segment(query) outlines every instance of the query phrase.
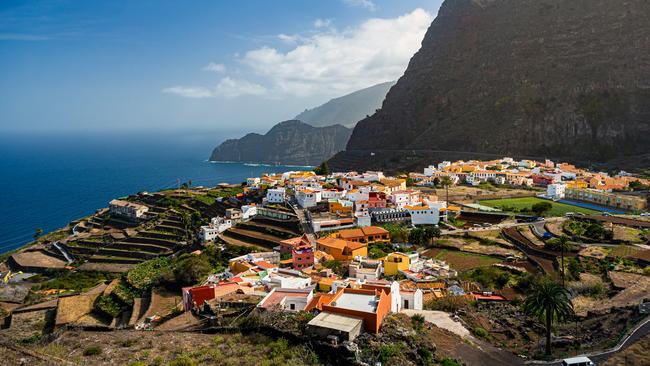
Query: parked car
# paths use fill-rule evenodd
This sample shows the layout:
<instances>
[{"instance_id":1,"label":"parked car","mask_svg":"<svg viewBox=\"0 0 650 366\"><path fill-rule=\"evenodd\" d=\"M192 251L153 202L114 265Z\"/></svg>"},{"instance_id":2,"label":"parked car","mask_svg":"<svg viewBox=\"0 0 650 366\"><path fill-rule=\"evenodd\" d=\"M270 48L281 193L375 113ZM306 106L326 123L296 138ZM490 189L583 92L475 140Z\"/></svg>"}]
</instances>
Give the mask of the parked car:
<instances>
[{"instance_id":1,"label":"parked car","mask_svg":"<svg viewBox=\"0 0 650 366\"><path fill-rule=\"evenodd\" d=\"M645 213L641 213L640 216L645 217L649 217L650 215L650 213L648 212L643 212Z\"/></svg>"}]
</instances>

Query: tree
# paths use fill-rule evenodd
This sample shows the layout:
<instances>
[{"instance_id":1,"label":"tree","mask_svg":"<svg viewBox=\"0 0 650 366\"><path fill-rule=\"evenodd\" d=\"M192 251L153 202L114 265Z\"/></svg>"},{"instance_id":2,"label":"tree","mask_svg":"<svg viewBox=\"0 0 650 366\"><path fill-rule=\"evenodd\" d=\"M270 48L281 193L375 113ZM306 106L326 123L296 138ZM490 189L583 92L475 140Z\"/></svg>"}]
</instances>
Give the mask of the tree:
<instances>
[{"instance_id":1,"label":"tree","mask_svg":"<svg viewBox=\"0 0 650 366\"><path fill-rule=\"evenodd\" d=\"M551 327L553 322L563 321L574 315L573 305L569 297L568 291L563 287L549 279L545 279L537 283L534 283L523 304L523 310L528 314L536 317L545 324L546 332L546 340L545 351L547 355L551 355Z\"/></svg>"},{"instance_id":2,"label":"tree","mask_svg":"<svg viewBox=\"0 0 650 366\"><path fill-rule=\"evenodd\" d=\"M548 202L544 201L543 202L539 202L532 205L532 211L538 216L544 216L542 215L553 208L552 204Z\"/></svg>"},{"instance_id":3,"label":"tree","mask_svg":"<svg viewBox=\"0 0 650 366\"><path fill-rule=\"evenodd\" d=\"M178 287L191 286L205 279L207 275L211 273L212 267L207 257L190 254L183 254L177 258L173 264L172 268L163 274L163 280L169 284Z\"/></svg>"},{"instance_id":4,"label":"tree","mask_svg":"<svg viewBox=\"0 0 650 366\"><path fill-rule=\"evenodd\" d=\"M453 183L450 177L448 176L443 176L440 181L440 183L444 188L445 186L446 194L446 201L448 204L449 200L449 196L448 191L449 186L453 184Z\"/></svg>"},{"instance_id":5,"label":"tree","mask_svg":"<svg viewBox=\"0 0 650 366\"><path fill-rule=\"evenodd\" d=\"M321 175L326 176L332 173L326 160L324 162L320 164L321 165L313 170L317 175Z\"/></svg>"},{"instance_id":6,"label":"tree","mask_svg":"<svg viewBox=\"0 0 650 366\"><path fill-rule=\"evenodd\" d=\"M416 245L421 245L430 244L432 239L441 235L440 229L438 227L429 225L430 226L425 226L412 229L409 233L408 240L412 243Z\"/></svg>"},{"instance_id":7,"label":"tree","mask_svg":"<svg viewBox=\"0 0 650 366\"><path fill-rule=\"evenodd\" d=\"M34 240L37 240L43 233L43 229L41 228L37 228L36 227L35 232L33 236Z\"/></svg>"}]
</instances>

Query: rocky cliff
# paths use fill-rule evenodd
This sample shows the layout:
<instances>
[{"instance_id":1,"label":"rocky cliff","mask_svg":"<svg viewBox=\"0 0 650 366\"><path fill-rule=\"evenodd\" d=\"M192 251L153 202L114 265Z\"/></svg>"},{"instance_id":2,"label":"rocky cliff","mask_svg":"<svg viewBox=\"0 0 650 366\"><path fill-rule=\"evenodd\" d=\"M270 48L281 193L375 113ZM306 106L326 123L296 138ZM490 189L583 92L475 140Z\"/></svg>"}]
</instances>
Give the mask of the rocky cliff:
<instances>
[{"instance_id":1,"label":"rocky cliff","mask_svg":"<svg viewBox=\"0 0 650 366\"><path fill-rule=\"evenodd\" d=\"M650 0L446 0L426 34L420 50L413 56L405 73L390 90L380 111L357 124L345 152L339 153L329 163L334 168L406 168L422 166L436 158L505 155L520 157L556 158L582 163L637 156L650 153Z\"/></svg>"},{"instance_id":2,"label":"rocky cliff","mask_svg":"<svg viewBox=\"0 0 650 366\"><path fill-rule=\"evenodd\" d=\"M340 124L349 127L354 127L357 122L370 115L374 114L376 110L380 108L383 101L390 87L394 85L394 81L379 84L360 90L354 92L341 97L332 99L324 104L315 108L306 110L298 115L294 119L302 121L316 127L328 126L336 124Z\"/></svg>"},{"instance_id":3,"label":"rocky cliff","mask_svg":"<svg viewBox=\"0 0 650 366\"><path fill-rule=\"evenodd\" d=\"M231 139L224 142L213 150L210 161L230 161L254 163L296 165L316 165L329 158L338 152L344 149L351 133L351 129L338 125L323 127L314 127L297 120L289 120L276 125L264 135L251 133L239 139Z\"/></svg>"}]
</instances>

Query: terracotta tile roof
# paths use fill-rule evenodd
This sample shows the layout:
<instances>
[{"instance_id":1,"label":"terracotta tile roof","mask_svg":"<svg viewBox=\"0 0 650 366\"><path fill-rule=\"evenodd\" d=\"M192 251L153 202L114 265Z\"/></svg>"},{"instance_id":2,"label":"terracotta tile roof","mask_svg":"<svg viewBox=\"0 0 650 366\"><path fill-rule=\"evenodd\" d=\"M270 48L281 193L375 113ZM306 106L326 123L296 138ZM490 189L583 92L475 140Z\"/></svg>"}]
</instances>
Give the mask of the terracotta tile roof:
<instances>
[{"instance_id":1,"label":"terracotta tile roof","mask_svg":"<svg viewBox=\"0 0 650 366\"><path fill-rule=\"evenodd\" d=\"M324 246L337 249L342 250L344 249L346 245L346 241L344 240L330 237L326 237L318 240L317 241L318 244Z\"/></svg>"},{"instance_id":2,"label":"terracotta tile roof","mask_svg":"<svg viewBox=\"0 0 650 366\"><path fill-rule=\"evenodd\" d=\"M386 230L380 227L376 226L366 226L368 227L364 227L361 229L365 235L379 235L386 234L390 233Z\"/></svg>"},{"instance_id":3,"label":"terracotta tile roof","mask_svg":"<svg viewBox=\"0 0 650 366\"><path fill-rule=\"evenodd\" d=\"M348 239L364 237L364 232L360 229L345 229L347 230L343 230L339 231L339 236L343 239Z\"/></svg>"},{"instance_id":4,"label":"terracotta tile roof","mask_svg":"<svg viewBox=\"0 0 650 366\"><path fill-rule=\"evenodd\" d=\"M277 267L277 266L265 261L259 261L254 263L259 267L264 269L268 269Z\"/></svg>"},{"instance_id":5,"label":"terracotta tile roof","mask_svg":"<svg viewBox=\"0 0 650 366\"><path fill-rule=\"evenodd\" d=\"M349 242L348 241L347 246L350 250L355 250L366 246L366 244L364 243Z\"/></svg>"}]
</instances>

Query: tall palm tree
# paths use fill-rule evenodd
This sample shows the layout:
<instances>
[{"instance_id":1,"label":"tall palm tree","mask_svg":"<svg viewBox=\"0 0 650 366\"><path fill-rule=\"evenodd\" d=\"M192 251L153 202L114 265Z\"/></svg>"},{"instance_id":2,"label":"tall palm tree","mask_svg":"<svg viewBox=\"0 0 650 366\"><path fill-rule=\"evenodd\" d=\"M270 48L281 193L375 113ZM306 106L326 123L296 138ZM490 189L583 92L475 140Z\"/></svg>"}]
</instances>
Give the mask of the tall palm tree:
<instances>
[{"instance_id":1,"label":"tall palm tree","mask_svg":"<svg viewBox=\"0 0 650 366\"><path fill-rule=\"evenodd\" d=\"M523 303L523 309L527 314L535 316L545 323L546 331L546 340L545 351L547 355L551 355L551 328L553 321L562 321L574 315L573 305L569 297L568 291L563 287L547 278L533 285L530 292Z\"/></svg>"}]
</instances>

